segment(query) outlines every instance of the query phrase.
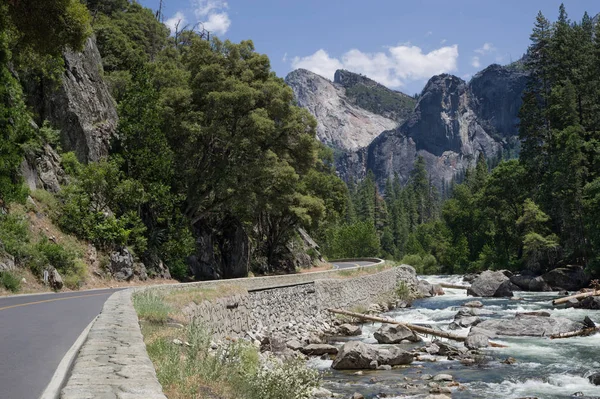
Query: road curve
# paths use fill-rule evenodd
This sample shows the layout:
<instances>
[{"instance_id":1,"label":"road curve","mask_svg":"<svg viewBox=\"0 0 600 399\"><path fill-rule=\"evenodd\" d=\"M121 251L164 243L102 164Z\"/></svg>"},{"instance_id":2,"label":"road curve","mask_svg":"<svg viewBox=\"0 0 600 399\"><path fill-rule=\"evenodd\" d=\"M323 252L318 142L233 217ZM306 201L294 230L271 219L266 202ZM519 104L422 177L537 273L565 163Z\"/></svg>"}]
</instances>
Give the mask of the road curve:
<instances>
[{"instance_id":1,"label":"road curve","mask_svg":"<svg viewBox=\"0 0 600 399\"><path fill-rule=\"evenodd\" d=\"M332 263L334 267L334 269L341 269L339 270L351 268L359 266L369 266L377 264L375 263L377 262L362 260L352 260L350 261L339 261L341 262L333 261Z\"/></svg>"},{"instance_id":2,"label":"road curve","mask_svg":"<svg viewBox=\"0 0 600 399\"><path fill-rule=\"evenodd\" d=\"M105 289L74 292L0 297L0 399L38 399L50 381L62 359L84 329L100 312L107 298L119 289Z\"/></svg>"}]
</instances>

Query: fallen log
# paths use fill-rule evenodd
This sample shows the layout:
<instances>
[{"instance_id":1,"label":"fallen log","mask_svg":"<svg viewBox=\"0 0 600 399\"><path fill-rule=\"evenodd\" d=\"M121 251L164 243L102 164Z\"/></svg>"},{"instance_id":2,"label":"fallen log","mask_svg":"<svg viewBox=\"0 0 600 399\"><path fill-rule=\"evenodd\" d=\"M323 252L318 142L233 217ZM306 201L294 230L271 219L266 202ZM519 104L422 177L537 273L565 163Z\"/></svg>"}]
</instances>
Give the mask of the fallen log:
<instances>
[{"instance_id":1,"label":"fallen log","mask_svg":"<svg viewBox=\"0 0 600 399\"><path fill-rule=\"evenodd\" d=\"M600 296L600 290L593 290L595 291L591 291L583 293L573 295L553 300L552 304L555 305L565 303L572 299L579 299L592 296Z\"/></svg>"},{"instance_id":2,"label":"fallen log","mask_svg":"<svg viewBox=\"0 0 600 399\"><path fill-rule=\"evenodd\" d=\"M440 286L444 288L459 289L465 289L465 290L470 288L470 286L466 286L457 284L443 283L439 283Z\"/></svg>"},{"instance_id":3,"label":"fallen log","mask_svg":"<svg viewBox=\"0 0 600 399\"><path fill-rule=\"evenodd\" d=\"M585 328L577 331L573 331L571 332L554 334L550 336L550 339L557 339L574 337L579 336L585 336L590 335L596 332L600 331L600 327L593 327L589 328Z\"/></svg>"},{"instance_id":4,"label":"fallen log","mask_svg":"<svg viewBox=\"0 0 600 399\"><path fill-rule=\"evenodd\" d=\"M392 319L385 318L374 316L338 309L334 309L328 308L327 311L336 314L341 314L366 320L389 324L400 325L412 330L413 332L445 338L462 342L466 341L466 337L455 334L426 327L411 324L397 321ZM502 348L507 346L495 343L490 341L489 346L496 347Z\"/></svg>"}]
</instances>

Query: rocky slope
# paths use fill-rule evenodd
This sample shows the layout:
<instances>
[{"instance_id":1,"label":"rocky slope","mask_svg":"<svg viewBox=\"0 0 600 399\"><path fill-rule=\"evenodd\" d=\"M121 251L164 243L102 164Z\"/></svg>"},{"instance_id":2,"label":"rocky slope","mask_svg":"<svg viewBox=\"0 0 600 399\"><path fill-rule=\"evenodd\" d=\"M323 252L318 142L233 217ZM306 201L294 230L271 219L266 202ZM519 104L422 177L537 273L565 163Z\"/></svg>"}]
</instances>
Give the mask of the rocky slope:
<instances>
[{"instance_id":1,"label":"rocky slope","mask_svg":"<svg viewBox=\"0 0 600 399\"><path fill-rule=\"evenodd\" d=\"M356 150L367 145L382 132L386 130L395 129L406 118L413 106L412 98L401 93L390 90L365 77L345 71L336 71L334 82L301 68L290 73L286 78L286 82L294 91L299 105L307 109L318 120L317 136L324 143L332 147L343 150Z\"/></svg>"},{"instance_id":2,"label":"rocky slope","mask_svg":"<svg viewBox=\"0 0 600 399\"><path fill-rule=\"evenodd\" d=\"M433 183L441 187L474 162L481 152L488 159L497 156L504 146L518 134L518 112L521 105L521 96L528 78L526 73L518 68L492 65L474 76L469 83L455 76L444 74L435 76L427 83L412 113L405 122L396 128L381 132L367 147L349 153L338 160L338 171L343 178L361 179L371 169L382 187L387 178L398 174L403 183L407 181L416 156L423 156ZM316 98L320 95L311 92L320 88L313 85L294 88L305 98ZM338 130L336 135L357 134L349 125L345 130ZM321 115L309 108L319 121L320 125L327 125ZM306 106L306 101L300 101L300 105ZM339 141L344 141L345 137L339 137Z\"/></svg>"}]
</instances>

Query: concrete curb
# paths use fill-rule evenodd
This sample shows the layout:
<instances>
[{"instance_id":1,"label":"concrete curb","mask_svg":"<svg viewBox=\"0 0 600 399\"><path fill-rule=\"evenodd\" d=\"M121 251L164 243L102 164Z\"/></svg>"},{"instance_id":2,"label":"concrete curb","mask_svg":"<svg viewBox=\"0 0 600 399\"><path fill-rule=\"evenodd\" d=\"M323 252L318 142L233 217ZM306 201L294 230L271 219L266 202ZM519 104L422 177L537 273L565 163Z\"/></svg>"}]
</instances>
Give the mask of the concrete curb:
<instances>
[{"instance_id":1,"label":"concrete curb","mask_svg":"<svg viewBox=\"0 0 600 399\"><path fill-rule=\"evenodd\" d=\"M67 383L61 392L61 399L95 399L99 398L116 399L167 399L162 391L162 387L158 381L154 367L147 353L137 316L132 301L132 290L125 290L114 293L106 302L101 313L94 323L89 333L88 338L80 350Z\"/></svg>"},{"instance_id":2,"label":"concrete curb","mask_svg":"<svg viewBox=\"0 0 600 399\"><path fill-rule=\"evenodd\" d=\"M97 318L96 316L83 331L72 346L67 352L59 364L50 382L42 394L39 399L58 399L62 388L66 384L68 377L79 351L87 339L89 332Z\"/></svg>"}]
</instances>

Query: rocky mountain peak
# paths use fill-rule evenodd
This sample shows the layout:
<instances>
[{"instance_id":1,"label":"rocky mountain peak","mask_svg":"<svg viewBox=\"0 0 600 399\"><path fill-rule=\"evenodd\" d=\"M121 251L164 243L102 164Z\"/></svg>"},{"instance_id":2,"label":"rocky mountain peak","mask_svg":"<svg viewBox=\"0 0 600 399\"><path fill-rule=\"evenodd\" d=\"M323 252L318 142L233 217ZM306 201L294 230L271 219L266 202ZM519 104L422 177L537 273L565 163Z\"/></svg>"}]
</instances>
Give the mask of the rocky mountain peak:
<instances>
[{"instance_id":1,"label":"rocky mountain peak","mask_svg":"<svg viewBox=\"0 0 600 399\"><path fill-rule=\"evenodd\" d=\"M356 99L359 95L348 97L348 93L346 88L312 72L302 69L297 69L286 76L286 82L294 91L298 104L308 110L318 120L317 136L323 143L345 151L352 150L367 146L374 138L384 131L394 129L400 124L397 120L374 112L361 106Z\"/></svg>"}]
</instances>

